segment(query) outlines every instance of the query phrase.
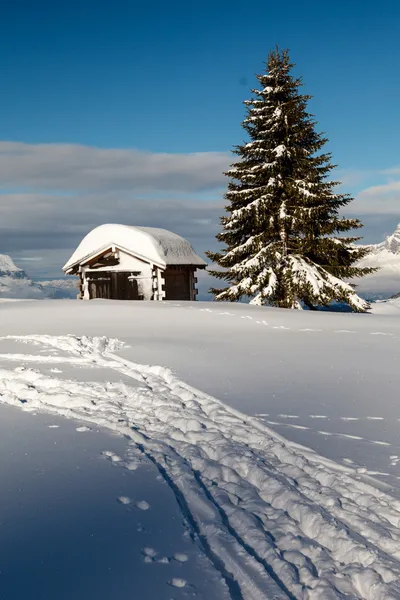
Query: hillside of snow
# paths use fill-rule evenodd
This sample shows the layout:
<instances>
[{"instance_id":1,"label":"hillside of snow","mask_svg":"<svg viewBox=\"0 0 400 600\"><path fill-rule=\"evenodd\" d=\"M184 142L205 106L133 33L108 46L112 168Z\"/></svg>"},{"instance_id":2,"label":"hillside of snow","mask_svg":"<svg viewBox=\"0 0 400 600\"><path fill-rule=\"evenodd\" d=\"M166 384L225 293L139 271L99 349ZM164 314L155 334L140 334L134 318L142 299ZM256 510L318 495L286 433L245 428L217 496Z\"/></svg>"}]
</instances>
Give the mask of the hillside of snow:
<instances>
[{"instance_id":1,"label":"hillside of snow","mask_svg":"<svg viewBox=\"0 0 400 600\"><path fill-rule=\"evenodd\" d=\"M76 282L76 278L69 280L53 280L36 282L29 278L24 270L15 265L11 257L0 253L0 299L41 299L50 298L54 299L69 298L76 298L77 294Z\"/></svg>"},{"instance_id":2,"label":"hillside of snow","mask_svg":"<svg viewBox=\"0 0 400 600\"><path fill-rule=\"evenodd\" d=\"M377 267L379 271L355 281L358 293L371 299L387 298L400 293L400 223L394 232L386 238L383 242L366 246L371 250L371 253L360 262L360 266L366 266Z\"/></svg>"},{"instance_id":3,"label":"hillside of snow","mask_svg":"<svg viewBox=\"0 0 400 600\"><path fill-rule=\"evenodd\" d=\"M140 582L138 598L202 597L242 600L340 600L395 600L400 598L400 463L398 390L400 386L398 363L400 313L358 314L284 310L239 304L99 301L0 303L2 334L0 341L0 403L32 414L54 416L54 422L48 420L50 442L67 449L62 416L72 420L82 435L101 436L109 429L127 444L115 451L102 436L96 453L92 446L93 466L85 464L84 480L91 482L91 470L105 460L124 473L124 483L110 479L110 485L95 483L91 486L93 511L101 504L103 513L96 527L87 528L80 516L82 485L63 485L68 452L48 453L46 470L52 469L61 522L71 504L75 511L70 526L80 538L66 564L89 565L84 580L102 578L107 593L96 591L97 599L126 597L127 590ZM32 553L26 540L33 515L39 531L47 531L48 510L37 512L37 503L24 495L24 511L18 520L3 520L2 528L14 542L16 566L30 564L25 580L37 583L38 570L47 588L55 562L46 563L47 549L41 546ZM104 541L94 548L101 559L110 546L106 540L125 517L131 541L130 550L124 537L114 547L113 570L99 569L85 556L93 539ZM88 587L79 585L81 573L69 567L64 573L75 600L87 599ZM16 586L9 554L2 561L2 585ZM29 446L23 438L25 462L35 461L38 434L32 434ZM0 501L16 504L7 484ZM4 477L9 470L6 445L2 449ZM43 505L48 506L48 483L41 490ZM375 305L395 308L396 300ZM90 515L90 507L83 503L84 515ZM62 557L55 567L64 572ZM49 588L43 600L54 598Z\"/></svg>"}]
</instances>

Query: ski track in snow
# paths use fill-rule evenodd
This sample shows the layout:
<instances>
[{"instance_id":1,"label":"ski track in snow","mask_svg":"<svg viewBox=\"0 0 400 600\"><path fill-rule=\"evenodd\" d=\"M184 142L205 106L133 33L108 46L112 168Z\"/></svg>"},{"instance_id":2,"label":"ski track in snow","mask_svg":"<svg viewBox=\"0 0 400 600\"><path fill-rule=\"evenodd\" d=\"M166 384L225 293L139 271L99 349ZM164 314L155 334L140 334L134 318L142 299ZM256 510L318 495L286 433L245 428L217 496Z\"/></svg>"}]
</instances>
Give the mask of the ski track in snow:
<instances>
[{"instance_id":1,"label":"ski track in snow","mask_svg":"<svg viewBox=\"0 0 400 600\"><path fill-rule=\"evenodd\" d=\"M0 369L0 401L31 411L43 410L113 430L125 436L134 448L153 462L174 493L183 515L203 551L225 580L233 600L290 599L330 600L337 599L393 600L400 599L400 502L359 478L363 470L336 464L310 450L288 441L266 427L259 419L247 416L178 380L169 370L162 367L135 364L114 354L122 345L118 340L88 337L32 335L5 338L37 346L47 354L1 354L2 359L34 364L35 368ZM131 379L133 384L56 379L54 369L50 375L41 372L37 366L50 364L84 365L105 370L111 369ZM105 451L105 457L119 465L136 468L130 457L124 458ZM172 587L186 587L186 580L175 579L170 581ZM134 504L143 511L152 508L142 499ZM154 561L153 549L144 549L145 560ZM131 504L131 498L119 497L120 504ZM398 455L392 454L392 462L398 461ZM316 419L323 419L325 415L312 415Z\"/></svg>"},{"instance_id":2,"label":"ski track in snow","mask_svg":"<svg viewBox=\"0 0 400 600\"><path fill-rule=\"evenodd\" d=\"M326 331L330 331L336 334L354 334L358 335L361 333L354 330L340 329L326 330L314 328L291 328L284 325L271 325L264 320L258 320L249 315L239 315L240 320L251 321L258 325L262 325L271 329L294 332L326 333ZM212 314L216 316L226 315L238 317L235 313L223 312L206 308L207 309L196 309L202 312ZM371 332L362 332L366 335L381 336L387 336L395 339L398 337L394 334L389 332L373 331Z\"/></svg>"},{"instance_id":3,"label":"ski track in snow","mask_svg":"<svg viewBox=\"0 0 400 600\"><path fill-rule=\"evenodd\" d=\"M257 413L255 416L261 419L269 425L277 426L308 431L312 434L342 438L359 442L384 446L400 451L400 446L383 440L370 439L357 435L340 432L320 430L313 427L285 421L278 421L269 419L270 414L262 413ZM381 422L387 420L383 417L379 416L349 417L338 417L334 418L323 415L308 415L309 419L317 420L317 421L326 419L333 423L336 420L347 422L364 421L362 420ZM366 469L362 471L369 475L373 476L377 475L387 477L391 477L400 481L400 476L390 473ZM396 454L389 456L389 465L398 467L400 460ZM278 417L282 419L291 419L295 420L301 418L297 415L293 415L279 414ZM349 459L343 458L344 462L349 462ZM361 466L358 470L360 473Z\"/></svg>"}]
</instances>

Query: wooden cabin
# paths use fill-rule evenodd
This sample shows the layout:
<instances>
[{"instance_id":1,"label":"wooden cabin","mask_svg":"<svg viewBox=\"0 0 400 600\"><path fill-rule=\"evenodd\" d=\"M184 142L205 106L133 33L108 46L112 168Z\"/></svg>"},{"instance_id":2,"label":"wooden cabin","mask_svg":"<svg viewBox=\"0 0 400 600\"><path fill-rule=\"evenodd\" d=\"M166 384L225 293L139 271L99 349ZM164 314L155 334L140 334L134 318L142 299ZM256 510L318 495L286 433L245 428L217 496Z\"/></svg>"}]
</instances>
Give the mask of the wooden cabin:
<instances>
[{"instance_id":1,"label":"wooden cabin","mask_svg":"<svg viewBox=\"0 0 400 600\"><path fill-rule=\"evenodd\" d=\"M188 241L178 235L163 229L148 227L138 227L115 224L107 224L95 228L86 236L63 268L65 275L77 275L80 280L79 299L87 299L102 298L124 300L195 300L197 295L195 269L204 269L206 265L205 261L197 255Z\"/></svg>"}]
</instances>

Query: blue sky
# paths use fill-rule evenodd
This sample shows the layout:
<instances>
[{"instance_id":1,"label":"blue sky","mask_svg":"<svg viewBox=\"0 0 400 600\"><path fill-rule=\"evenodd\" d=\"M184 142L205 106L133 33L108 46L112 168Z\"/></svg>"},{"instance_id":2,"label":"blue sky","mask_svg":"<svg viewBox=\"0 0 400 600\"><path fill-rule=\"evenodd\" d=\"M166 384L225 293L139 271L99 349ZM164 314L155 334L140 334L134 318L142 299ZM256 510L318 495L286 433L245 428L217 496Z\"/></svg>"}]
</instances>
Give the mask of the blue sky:
<instances>
[{"instance_id":1,"label":"blue sky","mask_svg":"<svg viewBox=\"0 0 400 600\"><path fill-rule=\"evenodd\" d=\"M304 91L315 96L309 106L326 135L346 191L360 195L349 210L364 218L366 240L379 239L400 221L400 121L399 117L400 5L397 0L334 2L290 0L284 3L255 0L249 5L235 0L194 3L172 1L141 3L130 0L73 0L61 3L48 0L15 0L2 5L0 24L0 71L2 75L0 139L3 144L0 157L0 252L10 253L35 275L59 275L60 266L84 233L104 220L173 227L193 241L200 252L209 247L217 230L224 180L219 176L231 148L245 137L240 125L244 112L242 101L249 98L255 72L260 72L269 50L277 44L289 48L298 74L304 76ZM199 161L188 159L187 153L199 153ZM112 169L111 180L98 177ZM182 162L188 163L183 174L179 168ZM145 183L138 175L139 171L148 177ZM120 171L125 186L117 180ZM131 181L125 172L131 168ZM83 164L86 175L82 183Z\"/></svg>"}]
</instances>

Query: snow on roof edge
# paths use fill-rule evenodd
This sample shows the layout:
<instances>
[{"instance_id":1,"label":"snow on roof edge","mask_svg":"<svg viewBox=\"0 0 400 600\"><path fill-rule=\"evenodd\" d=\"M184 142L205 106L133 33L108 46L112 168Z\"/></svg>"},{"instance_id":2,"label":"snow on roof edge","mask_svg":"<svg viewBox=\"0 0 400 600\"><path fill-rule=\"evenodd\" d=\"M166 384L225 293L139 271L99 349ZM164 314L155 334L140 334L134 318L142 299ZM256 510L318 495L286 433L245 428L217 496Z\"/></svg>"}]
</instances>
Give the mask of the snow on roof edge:
<instances>
[{"instance_id":1,"label":"snow on roof edge","mask_svg":"<svg viewBox=\"0 0 400 600\"><path fill-rule=\"evenodd\" d=\"M194 250L190 243L182 237L174 233L164 229L149 227L140 227L116 224L106 224L97 227L90 231L83 239L63 268L65 272L77 265L86 261L91 257L113 245L132 253L138 254L150 261L164 266L171 265L190 265L204 268L207 264Z\"/></svg>"}]
</instances>

